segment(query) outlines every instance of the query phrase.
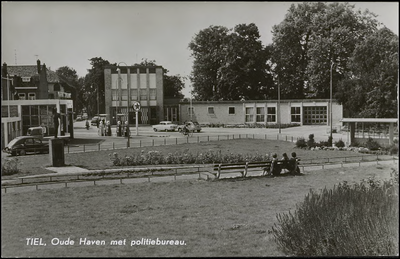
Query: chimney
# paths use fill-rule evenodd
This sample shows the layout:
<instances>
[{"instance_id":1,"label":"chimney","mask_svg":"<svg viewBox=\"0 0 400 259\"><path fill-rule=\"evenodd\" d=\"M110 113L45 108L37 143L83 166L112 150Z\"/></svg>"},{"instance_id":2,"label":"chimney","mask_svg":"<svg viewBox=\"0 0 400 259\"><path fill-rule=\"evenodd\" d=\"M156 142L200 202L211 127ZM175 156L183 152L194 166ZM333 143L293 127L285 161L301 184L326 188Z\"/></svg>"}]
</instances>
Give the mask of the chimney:
<instances>
[{"instance_id":1,"label":"chimney","mask_svg":"<svg viewBox=\"0 0 400 259\"><path fill-rule=\"evenodd\" d=\"M39 59L37 61L37 66L38 74L42 73L41 72L41 63Z\"/></svg>"},{"instance_id":2,"label":"chimney","mask_svg":"<svg viewBox=\"0 0 400 259\"><path fill-rule=\"evenodd\" d=\"M7 65L4 61L2 69L2 77L7 77Z\"/></svg>"}]
</instances>

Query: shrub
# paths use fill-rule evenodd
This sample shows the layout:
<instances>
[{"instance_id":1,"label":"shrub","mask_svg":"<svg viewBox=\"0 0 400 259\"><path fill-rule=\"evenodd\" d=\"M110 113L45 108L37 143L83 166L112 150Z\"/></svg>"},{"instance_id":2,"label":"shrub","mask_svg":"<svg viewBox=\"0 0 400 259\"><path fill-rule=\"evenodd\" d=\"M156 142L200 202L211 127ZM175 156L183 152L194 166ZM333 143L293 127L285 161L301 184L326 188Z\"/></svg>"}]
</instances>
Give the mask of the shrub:
<instances>
[{"instance_id":1,"label":"shrub","mask_svg":"<svg viewBox=\"0 0 400 259\"><path fill-rule=\"evenodd\" d=\"M307 147L307 144L304 138L299 138L296 142L296 147L300 148L304 148Z\"/></svg>"},{"instance_id":2,"label":"shrub","mask_svg":"<svg viewBox=\"0 0 400 259\"><path fill-rule=\"evenodd\" d=\"M328 146L330 146L331 147L333 143L333 139L330 135L329 137L328 140Z\"/></svg>"},{"instance_id":3,"label":"shrub","mask_svg":"<svg viewBox=\"0 0 400 259\"><path fill-rule=\"evenodd\" d=\"M329 146L329 142L327 141L320 141L320 144L319 142L318 146L323 147L328 147Z\"/></svg>"},{"instance_id":4,"label":"shrub","mask_svg":"<svg viewBox=\"0 0 400 259\"><path fill-rule=\"evenodd\" d=\"M22 163L17 159L19 158L14 158L10 159L2 159L2 167L1 165L2 171L2 175L11 175L16 174L20 172L20 169L17 167Z\"/></svg>"},{"instance_id":5,"label":"shrub","mask_svg":"<svg viewBox=\"0 0 400 259\"><path fill-rule=\"evenodd\" d=\"M278 223L271 229L279 248L289 255L302 256L361 256L394 255L398 254L398 232L399 224L398 191L398 174L394 173L391 180L383 182L370 178L352 186L344 182L330 190L326 188L319 193L312 191L306 196L304 202L299 205L294 213L277 215Z\"/></svg>"},{"instance_id":6,"label":"shrub","mask_svg":"<svg viewBox=\"0 0 400 259\"><path fill-rule=\"evenodd\" d=\"M380 147L379 143L371 138L369 138L366 143L366 147L370 150L379 150L380 148Z\"/></svg>"},{"instance_id":7,"label":"shrub","mask_svg":"<svg viewBox=\"0 0 400 259\"><path fill-rule=\"evenodd\" d=\"M335 146L339 148L341 148L345 147L345 143L341 140L340 140L336 142L335 141Z\"/></svg>"},{"instance_id":8,"label":"shrub","mask_svg":"<svg viewBox=\"0 0 400 259\"><path fill-rule=\"evenodd\" d=\"M179 152L164 154L159 151L148 151L146 154L144 151L120 158L116 152L109 154L110 158L114 165L119 166L153 165L166 164L198 164L221 163L229 163L242 162L249 161L249 162L269 160L269 154L263 155L257 153L245 154L246 155L238 154L233 154L231 153L223 154L220 149L219 151L209 150L202 153L193 154L187 149Z\"/></svg>"}]
</instances>

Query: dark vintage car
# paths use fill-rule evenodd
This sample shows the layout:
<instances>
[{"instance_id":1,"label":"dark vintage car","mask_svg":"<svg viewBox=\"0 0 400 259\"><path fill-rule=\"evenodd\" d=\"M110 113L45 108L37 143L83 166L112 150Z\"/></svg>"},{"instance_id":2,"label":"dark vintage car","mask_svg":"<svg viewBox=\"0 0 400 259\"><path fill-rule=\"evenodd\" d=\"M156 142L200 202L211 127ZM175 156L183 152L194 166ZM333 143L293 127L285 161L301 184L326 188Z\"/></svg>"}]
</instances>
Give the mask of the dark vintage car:
<instances>
[{"instance_id":1,"label":"dark vintage car","mask_svg":"<svg viewBox=\"0 0 400 259\"><path fill-rule=\"evenodd\" d=\"M19 155L24 155L31 152L38 153L36 152L43 153L48 153L49 151L49 146L48 142L43 142L40 138L33 136L20 136L15 138L10 142L8 144L3 150L3 151L12 155L12 156Z\"/></svg>"}]
</instances>

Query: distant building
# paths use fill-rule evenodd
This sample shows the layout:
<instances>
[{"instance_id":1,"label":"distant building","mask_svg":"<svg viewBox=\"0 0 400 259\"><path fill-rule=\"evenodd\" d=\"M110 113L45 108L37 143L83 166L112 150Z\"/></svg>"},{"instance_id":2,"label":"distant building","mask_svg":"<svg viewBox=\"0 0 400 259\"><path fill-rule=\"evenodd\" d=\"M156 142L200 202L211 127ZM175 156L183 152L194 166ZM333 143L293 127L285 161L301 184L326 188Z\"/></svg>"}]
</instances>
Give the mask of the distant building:
<instances>
[{"instance_id":1,"label":"distant building","mask_svg":"<svg viewBox=\"0 0 400 259\"><path fill-rule=\"evenodd\" d=\"M180 108L180 116L181 122L188 120L193 120L203 124L223 124L228 125L251 124L265 125L272 124L288 124L311 125L330 125L329 100L320 100L304 99L302 100L282 100L279 102L276 100L266 100L226 101L204 101L182 102L179 104ZM332 125L341 125L340 121L343 117L343 107L334 101L332 105Z\"/></svg>"},{"instance_id":2,"label":"distant building","mask_svg":"<svg viewBox=\"0 0 400 259\"><path fill-rule=\"evenodd\" d=\"M118 120L127 121L129 115L129 124L136 124L136 116L135 111L132 106L134 102L140 102L141 108L138 117L138 124L155 124L164 119L164 107L163 74L163 68L160 66L109 66L104 69L105 97L105 109L107 118L112 124L116 124Z\"/></svg>"},{"instance_id":3,"label":"distant building","mask_svg":"<svg viewBox=\"0 0 400 259\"><path fill-rule=\"evenodd\" d=\"M53 124L54 108L61 116L60 128L57 131L59 136L67 134L71 135L73 131L73 101L70 93L65 92L64 86L69 87L68 83L60 79L56 73L46 68L45 64L41 65L39 59L36 65L22 65L8 66L5 62L2 67L2 109L1 130L2 148L10 141L14 138L21 135L26 135L27 129L34 126L41 126L46 128L46 135L54 135L55 128Z\"/></svg>"}]
</instances>

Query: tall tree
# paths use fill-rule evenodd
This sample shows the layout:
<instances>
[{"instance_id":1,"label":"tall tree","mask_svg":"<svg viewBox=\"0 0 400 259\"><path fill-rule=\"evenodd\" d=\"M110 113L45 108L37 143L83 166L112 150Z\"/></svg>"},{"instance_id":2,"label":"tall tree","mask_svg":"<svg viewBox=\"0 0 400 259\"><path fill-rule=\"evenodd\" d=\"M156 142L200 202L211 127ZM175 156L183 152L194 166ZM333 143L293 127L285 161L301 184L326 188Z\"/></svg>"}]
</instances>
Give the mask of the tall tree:
<instances>
[{"instance_id":1,"label":"tall tree","mask_svg":"<svg viewBox=\"0 0 400 259\"><path fill-rule=\"evenodd\" d=\"M272 77L266 72L270 69L267 62L269 52L264 48L260 40L260 35L257 26L253 23L249 24L240 24L230 30L221 26L211 26L199 32L189 44L194 60L192 73L190 78L192 82L196 99L201 100L227 100L254 99L265 99L269 93L269 89L272 85Z\"/></svg>"},{"instance_id":2,"label":"tall tree","mask_svg":"<svg viewBox=\"0 0 400 259\"><path fill-rule=\"evenodd\" d=\"M349 71L347 74L347 79L340 82L338 92L335 97L345 106L352 117L393 118L398 117L397 104L398 71L399 67L398 62L399 37L385 27L370 35L357 45L349 61Z\"/></svg>"},{"instance_id":3,"label":"tall tree","mask_svg":"<svg viewBox=\"0 0 400 259\"><path fill-rule=\"evenodd\" d=\"M189 48L192 52L191 56L194 58L193 66L190 78L193 88L194 97L198 100L214 100L219 99L220 95L218 85L219 70L225 63L225 53L224 48L226 48L225 42L228 33L228 29L222 26L211 26L197 33L189 44Z\"/></svg>"},{"instance_id":4,"label":"tall tree","mask_svg":"<svg viewBox=\"0 0 400 259\"><path fill-rule=\"evenodd\" d=\"M87 105L88 115L92 116L98 112L103 114L105 111L105 98L104 91L105 93L104 76L104 66L110 65L109 61L105 60L100 57L90 58L89 60L92 67L91 69L88 69L88 74L85 76L83 92L83 96L84 100ZM99 107L99 111L97 111L97 107Z\"/></svg>"},{"instance_id":5,"label":"tall tree","mask_svg":"<svg viewBox=\"0 0 400 259\"><path fill-rule=\"evenodd\" d=\"M84 107L81 99L80 98L80 94L79 94L81 86L79 84L78 80L78 76L75 70L74 69L67 66L64 66L57 69L56 72L61 81L61 83L66 91L71 93L71 97L74 102L74 110L75 112L80 111Z\"/></svg>"},{"instance_id":6,"label":"tall tree","mask_svg":"<svg viewBox=\"0 0 400 259\"><path fill-rule=\"evenodd\" d=\"M330 70L332 63L335 63L335 75L334 79L335 83L343 78L343 74L348 71L347 62L357 43L376 30L378 24L373 13L368 12L354 11L354 6L347 3L334 3L328 4L321 2L314 3L303 3L291 6L283 22L273 27L273 49L272 62L275 67L276 76L281 85L283 98L302 98L306 97L321 98L329 98L330 80Z\"/></svg>"}]
</instances>

